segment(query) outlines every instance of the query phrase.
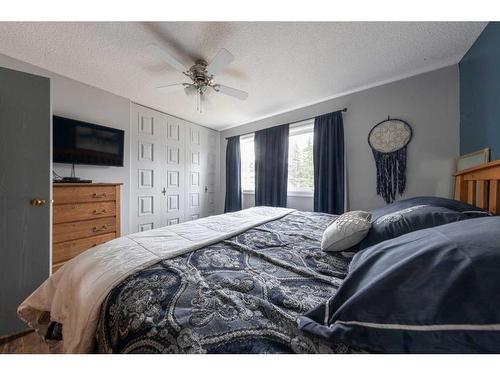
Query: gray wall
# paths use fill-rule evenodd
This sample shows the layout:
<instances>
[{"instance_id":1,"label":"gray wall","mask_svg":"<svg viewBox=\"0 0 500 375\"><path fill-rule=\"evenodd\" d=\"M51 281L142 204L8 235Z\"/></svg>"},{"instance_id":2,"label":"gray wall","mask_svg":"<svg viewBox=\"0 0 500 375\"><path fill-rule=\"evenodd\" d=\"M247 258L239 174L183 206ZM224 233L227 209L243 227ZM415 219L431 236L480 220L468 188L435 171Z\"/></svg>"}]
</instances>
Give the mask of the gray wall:
<instances>
[{"instance_id":1,"label":"gray wall","mask_svg":"<svg viewBox=\"0 0 500 375\"><path fill-rule=\"evenodd\" d=\"M124 161L124 167L86 166L76 165L77 176L99 182L123 182L122 191L121 214L121 228L122 234L128 233L129 227L130 153L129 135L130 127L130 100L62 76L1 54L0 55L0 66L43 76L51 79L51 94L53 114L125 130ZM54 164L54 171L62 176L69 176L71 166L64 164Z\"/></svg>"},{"instance_id":2,"label":"gray wall","mask_svg":"<svg viewBox=\"0 0 500 375\"><path fill-rule=\"evenodd\" d=\"M348 209L368 209L384 205L383 199L376 195L376 180L374 159L367 143L367 134L373 125L389 117L402 119L412 124L414 135L408 151L407 186L405 197L421 195L451 196L452 186L451 174L453 170L454 160L459 154L459 98L458 67L455 65L334 99L226 130L221 133L221 186L225 188L225 157L226 137L250 132L277 125L298 121L347 107L348 111L344 116L348 185ZM289 206L297 209L312 208L312 198L289 197ZM244 196L244 204L252 205L253 197ZM223 208L224 190L219 197Z\"/></svg>"},{"instance_id":3,"label":"gray wall","mask_svg":"<svg viewBox=\"0 0 500 375\"><path fill-rule=\"evenodd\" d=\"M458 69L456 65L313 105L233 128L221 132L221 174L222 190L219 195L219 207L223 208L225 179L225 137L254 131L268 127L301 120L347 107L348 111L344 116L350 209L375 207L383 204L383 200L375 194L375 166L366 138L371 127L388 116L401 118L409 122L414 128L414 138L409 147L406 196L427 195L451 196L451 174L455 157L459 154ZM129 195L130 173L129 169L130 151L129 137L130 119L130 101L124 98L0 54L0 66L45 76L51 78L53 110L55 114L101 124L125 130L125 164L123 168L113 167L77 166L77 175L103 182L124 182L122 205L122 234L128 233L129 223ZM312 210L312 197L289 197L289 206L303 210ZM62 175L69 175L69 165L54 165L55 171ZM245 207L253 205L253 196L244 196Z\"/></svg>"}]
</instances>

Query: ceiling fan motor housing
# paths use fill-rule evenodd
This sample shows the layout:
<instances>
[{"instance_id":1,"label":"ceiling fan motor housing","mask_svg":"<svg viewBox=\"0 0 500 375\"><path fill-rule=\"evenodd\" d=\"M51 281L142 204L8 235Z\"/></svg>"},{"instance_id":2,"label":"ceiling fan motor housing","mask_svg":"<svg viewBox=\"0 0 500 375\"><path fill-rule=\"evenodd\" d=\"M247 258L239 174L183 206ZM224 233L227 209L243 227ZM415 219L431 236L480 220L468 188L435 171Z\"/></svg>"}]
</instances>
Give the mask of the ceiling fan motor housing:
<instances>
[{"instance_id":1,"label":"ceiling fan motor housing","mask_svg":"<svg viewBox=\"0 0 500 375\"><path fill-rule=\"evenodd\" d=\"M191 78L198 87L208 86L212 84L213 76L208 73L207 68L207 62L203 60L197 60L195 64L189 69L189 74Z\"/></svg>"}]
</instances>

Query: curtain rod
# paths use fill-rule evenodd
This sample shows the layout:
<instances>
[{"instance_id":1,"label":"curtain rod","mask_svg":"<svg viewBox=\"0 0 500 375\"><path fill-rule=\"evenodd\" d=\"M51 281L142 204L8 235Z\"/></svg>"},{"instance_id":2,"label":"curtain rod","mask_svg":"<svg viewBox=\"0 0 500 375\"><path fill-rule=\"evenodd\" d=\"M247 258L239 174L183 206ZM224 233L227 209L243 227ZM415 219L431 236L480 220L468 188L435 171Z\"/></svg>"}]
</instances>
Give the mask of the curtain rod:
<instances>
[{"instance_id":1,"label":"curtain rod","mask_svg":"<svg viewBox=\"0 0 500 375\"><path fill-rule=\"evenodd\" d=\"M253 132L248 132L243 134L235 135L238 136L243 136L255 133L255 131L251 131ZM312 119L313 118L306 118L301 120L295 121L292 123L296 123ZM333 111L336 112L347 112L347 108L344 108L338 111ZM225 139L227 140L233 137L226 137ZM332 111L331 113L333 113Z\"/></svg>"}]
</instances>

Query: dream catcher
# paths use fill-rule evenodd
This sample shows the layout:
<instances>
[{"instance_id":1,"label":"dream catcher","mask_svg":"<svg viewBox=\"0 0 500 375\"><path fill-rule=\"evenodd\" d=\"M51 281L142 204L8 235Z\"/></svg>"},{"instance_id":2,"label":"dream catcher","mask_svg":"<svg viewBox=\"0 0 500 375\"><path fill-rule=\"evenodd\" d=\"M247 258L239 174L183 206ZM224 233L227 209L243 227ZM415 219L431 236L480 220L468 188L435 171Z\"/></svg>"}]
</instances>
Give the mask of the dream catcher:
<instances>
[{"instance_id":1,"label":"dream catcher","mask_svg":"<svg viewBox=\"0 0 500 375\"><path fill-rule=\"evenodd\" d=\"M410 125L402 120L389 118L374 126L371 130L368 136L368 142L372 150L375 160L377 172L377 195L382 196L386 203L391 203L395 200L396 194L402 195L405 190L406 184L406 170L407 146L411 140L412 136L412 129Z\"/></svg>"}]
</instances>

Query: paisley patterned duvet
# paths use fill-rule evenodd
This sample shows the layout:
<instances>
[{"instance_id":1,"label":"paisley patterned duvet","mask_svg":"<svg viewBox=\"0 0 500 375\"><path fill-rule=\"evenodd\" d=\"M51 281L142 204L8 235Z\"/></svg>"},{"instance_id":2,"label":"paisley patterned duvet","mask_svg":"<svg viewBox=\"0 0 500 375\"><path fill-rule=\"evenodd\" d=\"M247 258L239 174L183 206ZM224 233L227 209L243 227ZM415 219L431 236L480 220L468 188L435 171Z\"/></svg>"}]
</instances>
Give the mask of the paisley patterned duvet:
<instances>
[{"instance_id":1,"label":"paisley patterned duvet","mask_svg":"<svg viewBox=\"0 0 500 375\"><path fill-rule=\"evenodd\" d=\"M107 353L290 353L347 352L351 350L340 343L332 347L321 341L298 330L296 319L333 295L346 275L349 260L340 256L321 252L320 245L322 233L334 217L328 214L297 212L256 227L229 239L178 257L160 262L128 277L114 288L103 302L97 334L97 351Z\"/></svg>"}]
</instances>

